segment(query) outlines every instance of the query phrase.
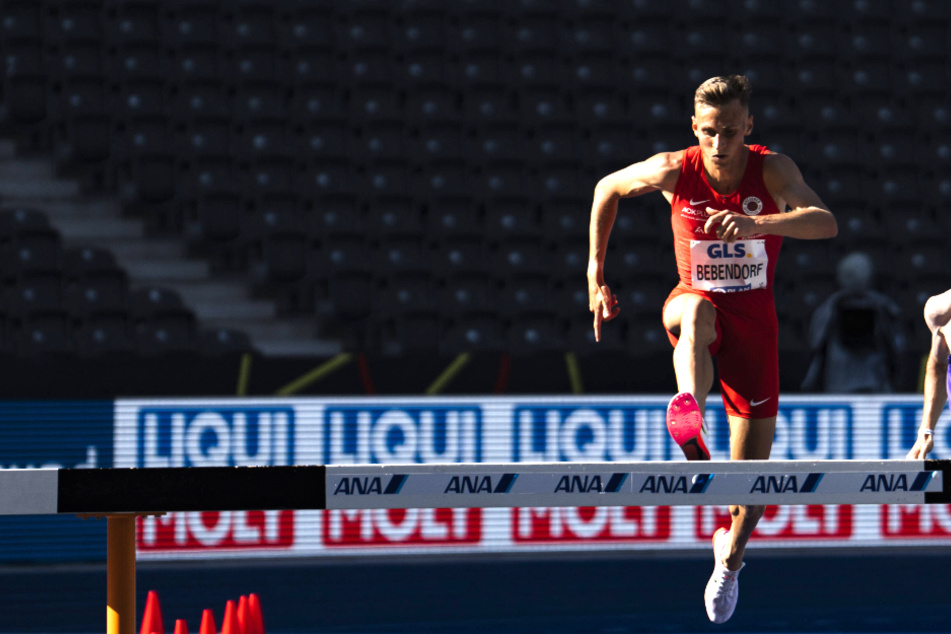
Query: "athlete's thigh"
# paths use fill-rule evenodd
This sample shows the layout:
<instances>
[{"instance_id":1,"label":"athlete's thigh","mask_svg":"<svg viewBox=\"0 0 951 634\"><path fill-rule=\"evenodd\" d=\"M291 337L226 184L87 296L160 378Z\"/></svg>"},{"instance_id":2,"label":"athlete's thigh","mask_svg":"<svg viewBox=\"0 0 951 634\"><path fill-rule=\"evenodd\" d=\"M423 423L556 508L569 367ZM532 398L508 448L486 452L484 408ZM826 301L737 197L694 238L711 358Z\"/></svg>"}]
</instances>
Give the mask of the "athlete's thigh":
<instances>
[{"instance_id":1,"label":"athlete's thigh","mask_svg":"<svg viewBox=\"0 0 951 634\"><path fill-rule=\"evenodd\" d=\"M764 313L761 319L742 318L729 313L721 314L720 323L723 334L723 339L718 355L718 371L723 399L727 414L750 419L759 419L773 417L778 413L779 386L778 329L774 314Z\"/></svg>"},{"instance_id":2,"label":"athlete's thigh","mask_svg":"<svg viewBox=\"0 0 951 634\"><path fill-rule=\"evenodd\" d=\"M684 292L679 294L675 294L666 302L663 312L663 320L664 326L674 337L679 337L683 321L693 318L701 322L703 326L711 328L715 327L716 317L716 308L709 300L702 296L691 292Z\"/></svg>"},{"instance_id":3,"label":"athlete's thigh","mask_svg":"<svg viewBox=\"0 0 951 634\"><path fill-rule=\"evenodd\" d=\"M730 452L732 460L764 460L769 458L772 444L775 435L776 417L749 419L731 415L727 417L730 425Z\"/></svg>"}]
</instances>

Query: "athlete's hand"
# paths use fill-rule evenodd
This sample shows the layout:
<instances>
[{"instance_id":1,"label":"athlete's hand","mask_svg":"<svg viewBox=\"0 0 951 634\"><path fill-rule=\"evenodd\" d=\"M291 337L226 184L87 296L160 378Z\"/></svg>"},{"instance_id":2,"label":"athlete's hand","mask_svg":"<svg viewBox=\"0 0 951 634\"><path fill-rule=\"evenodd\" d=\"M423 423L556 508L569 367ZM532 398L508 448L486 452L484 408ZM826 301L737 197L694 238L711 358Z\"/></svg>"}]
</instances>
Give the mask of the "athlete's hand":
<instances>
[{"instance_id":1,"label":"athlete's hand","mask_svg":"<svg viewBox=\"0 0 951 634\"><path fill-rule=\"evenodd\" d=\"M593 275L589 273L588 280L589 309L594 315L593 327L596 342L600 342L602 321L610 321L618 315L620 309L618 304L616 295L612 294L609 288L598 275Z\"/></svg>"},{"instance_id":2,"label":"athlete's hand","mask_svg":"<svg viewBox=\"0 0 951 634\"><path fill-rule=\"evenodd\" d=\"M728 210L716 210L708 207L706 210L709 216L704 226L704 231L708 233L716 227L715 231L718 238L730 244L740 238L747 237L758 233L756 227L755 220L745 215Z\"/></svg>"},{"instance_id":3,"label":"athlete's hand","mask_svg":"<svg viewBox=\"0 0 951 634\"><path fill-rule=\"evenodd\" d=\"M906 459L915 459L924 460L934 447L933 438L933 434L924 434L920 429L915 444L907 454Z\"/></svg>"}]
</instances>

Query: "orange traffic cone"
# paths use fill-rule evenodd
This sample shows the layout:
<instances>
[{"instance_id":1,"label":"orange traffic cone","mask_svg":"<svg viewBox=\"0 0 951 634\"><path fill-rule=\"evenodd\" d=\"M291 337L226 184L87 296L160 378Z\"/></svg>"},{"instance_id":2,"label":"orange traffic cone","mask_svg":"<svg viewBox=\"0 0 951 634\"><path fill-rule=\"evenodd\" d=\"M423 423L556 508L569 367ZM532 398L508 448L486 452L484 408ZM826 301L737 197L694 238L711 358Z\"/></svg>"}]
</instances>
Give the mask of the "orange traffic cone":
<instances>
[{"instance_id":1,"label":"orange traffic cone","mask_svg":"<svg viewBox=\"0 0 951 634\"><path fill-rule=\"evenodd\" d=\"M181 619L175 620L174 634L188 634L188 629L186 621Z\"/></svg>"},{"instance_id":2,"label":"orange traffic cone","mask_svg":"<svg viewBox=\"0 0 951 634\"><path fill-rule=\"evenodd\" d=\"M266 634L260 600L257 594L251 593L248 598L249 626L248 634Z\"/></svg>"},{"instance_id":3,"label":"orange traffic cone","mask_svg":"<svg viewBox=\"0 0 951 634\"><path fill-rule=\"evenodd\" d=\"M199 634L217 634L217 629L214 618L213 613L211 609L206 609L203 611Z\"/></svg>"},{"instance_id":4,"label":"orange traffic cone","mask_svg":"<svg viewBox=\"0 0 951 634\"><path fill-rule=\"evenodd\" d=\"M238 627L240 634L250 634L249 629L249 620L248 601L247 596L243 595L239 598L237 609L237 617Z\"/></svg>"},{"instance_id":5,"label":"orange traffic cone","mask_svg":"<svg viewBox=\"0 0 951 634\"><path fill-rule=\"evenodd\" d=\"M236 603L232 600L227 600L223 620L221 634L240 634L238 627Z\"/></svg>"},{"instance_id":6,"label":"orange traffic cone","mask_svg":"<svg viewBox=\"0 0 951 634\"><path fill-rule=\"evenodd\" d=\"M140 634L164 634L163 621L157 592L153 590L148 592L142 623L140 630Z\"/></svg>"}]
</instances>

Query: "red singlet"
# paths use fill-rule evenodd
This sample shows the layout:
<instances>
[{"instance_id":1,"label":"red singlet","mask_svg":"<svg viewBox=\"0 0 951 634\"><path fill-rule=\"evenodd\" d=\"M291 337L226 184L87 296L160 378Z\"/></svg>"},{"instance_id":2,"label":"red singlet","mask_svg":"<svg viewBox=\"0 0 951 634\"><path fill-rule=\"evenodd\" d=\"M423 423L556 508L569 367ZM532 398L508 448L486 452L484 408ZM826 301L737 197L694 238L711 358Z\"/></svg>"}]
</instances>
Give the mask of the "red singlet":
<instances>
[{"instance_id":1,"label":"red singlet","mask_svg":"<svg viewBox=\"0 0 951 634\"><path fill-rule=\"evenodd\" d=\"M708 216L706 209L729 210L751 216L781 213L763 181L763 162L768 151L764 146L750 145L746 170L739 186L732 194L720 195L708 184L699 146L687 148L672 200L671 222L680 281L665 303L684 293L698 294L710 300L717 309L717 338L709 350L716 358L724 405L728 414L744 418L768 418L777 415L779 394L778 327L772 289L775 267L782 240L781 236L755 235L729 244L717 239L715 232L706 234L703 229ZM668 332L671 341L675 346L678 338Z\"/></svg>"}]
</instances>

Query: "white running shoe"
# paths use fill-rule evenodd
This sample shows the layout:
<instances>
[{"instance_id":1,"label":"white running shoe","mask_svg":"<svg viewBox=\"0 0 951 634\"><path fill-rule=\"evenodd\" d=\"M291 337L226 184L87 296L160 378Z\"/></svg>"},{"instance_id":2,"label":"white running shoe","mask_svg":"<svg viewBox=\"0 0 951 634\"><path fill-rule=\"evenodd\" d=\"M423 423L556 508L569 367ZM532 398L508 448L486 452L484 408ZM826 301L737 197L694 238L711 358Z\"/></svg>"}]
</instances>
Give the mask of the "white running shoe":
<instances>
[{"instance_id":1,"label":"white running shoe","mask_svg":"<svg viewBox=\"0 0 951 634\"><path fill-rule=\"evenodd\" d=\"M740 571L745 567L745 562L740 569L733 571L727 569L722 563L721 553L728 544L727 537L729 533L726 529L720 528L714 533L713 544L715 559L715 568L707 584L704 595L705 606L708 617L713 623L720 624L730 619L735 609L738 598L738 579Z\"/></svg>"}]
</instances>

